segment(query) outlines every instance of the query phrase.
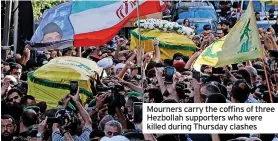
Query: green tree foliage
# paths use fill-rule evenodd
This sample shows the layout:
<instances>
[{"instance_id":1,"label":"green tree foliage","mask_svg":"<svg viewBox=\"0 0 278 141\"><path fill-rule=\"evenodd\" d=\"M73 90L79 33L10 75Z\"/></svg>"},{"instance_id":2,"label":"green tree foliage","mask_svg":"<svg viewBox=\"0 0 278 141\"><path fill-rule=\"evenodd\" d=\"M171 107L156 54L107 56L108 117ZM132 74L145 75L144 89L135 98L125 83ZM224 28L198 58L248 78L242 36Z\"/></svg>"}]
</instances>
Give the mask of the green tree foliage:
<instances>
[{"instance_id":1,"label":"green tree foliage","mask_svg":"<svg viewBox=\"0 0 278 141\"><path fill-rule=\"evenodd\" d=\"M44 10L49 9L58 5L64 2L66 2L66 0L32 0L33 10L34 16L34 20L39 20L39 19L42 15L44 11Z\"/></svg>"}]
</instances>

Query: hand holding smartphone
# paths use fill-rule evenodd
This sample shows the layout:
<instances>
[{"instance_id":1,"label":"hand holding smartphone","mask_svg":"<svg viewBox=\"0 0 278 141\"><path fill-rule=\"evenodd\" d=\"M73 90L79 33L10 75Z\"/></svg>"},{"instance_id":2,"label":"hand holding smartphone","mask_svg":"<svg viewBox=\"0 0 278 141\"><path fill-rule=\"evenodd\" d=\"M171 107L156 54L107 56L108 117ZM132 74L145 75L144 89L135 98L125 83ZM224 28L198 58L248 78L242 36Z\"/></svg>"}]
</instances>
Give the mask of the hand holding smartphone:
<instances>
[{"instance_id":1,"label":"hand holding smartphone","mask_svg":"<svg viewBox=\"0 0 278 141\"><path fill-rule=\"evenodd\" d=\"M173 67L166 67L165 70L165 83L170 84L174 83L173 82L173 76L176 72L176 69Z\"/></svg>"},{"instance_id":2,"label":"hand holding smartphone","mask_svg":"<svg viewBox=\"0 0 278 141\"><path fill-rule=\"evenodd\" d=\"M79 86L77 81L71 81L70 84L70 93L71 95L75 95L77 92Z\"/></svg>"},{"instance_id":3,"label":"hand holding smartphone","mask_svg":"<svg viewBox=\"0 0 278 141\"><path fill-rule=\"evenodd\" d=\"M143 113L142 109L143 103L141 102L134 102L133 105L133 115L134 123L141 123L142 121L142 113L143 115L142 111Z\"/></svg>"}]
</instances>

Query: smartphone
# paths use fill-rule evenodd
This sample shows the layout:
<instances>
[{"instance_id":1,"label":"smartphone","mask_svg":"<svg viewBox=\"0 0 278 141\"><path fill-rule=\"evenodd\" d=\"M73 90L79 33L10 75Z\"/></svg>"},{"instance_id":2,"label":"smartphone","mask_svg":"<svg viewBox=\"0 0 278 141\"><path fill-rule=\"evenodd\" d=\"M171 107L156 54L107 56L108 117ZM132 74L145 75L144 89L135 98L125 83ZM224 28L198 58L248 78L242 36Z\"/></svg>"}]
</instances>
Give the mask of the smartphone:
<instances>
[{"instance_id":1,"label":"smartphone","mask_svg":"<svg viewBox=\"0 0 278 141\"><path fill-rule=\"evenodd\" d=\"M143 112L142 108L143 104L142 102L134 102L133 105L133 117L134 123L141 123L142 121L142 116Z\"/></svg>"},{"instance_id":2,"label":"smartphone","mask_svg":"<svg viewBox=\"0 0 278 141\"><path fill-rule=\"evenodd\" d=\"M200 77L200 72L196 71L193 71L192 77L198 81L199 83L200 81L200 79L201 75Z\"/></svg>"},{"instance_id":3,"label":"smartphone","mask_svg":"<svg viewBox=\"0 0 278 141\"><path fill-rule=\"evenodd\" d=\"M223 67L215 68L213 66L212 70L212 74L225 74L225 69L224 71Z\"/></svg>"},{"instance_id":4,"label":"smartphone","mask_svg":"<svg viewBox=\"0 0 278 141\"><path fill-rule=\"evenodd\" d=\"M172 84L173 82L173 75L174 75L176 70L175 69L174 67L166 67L165 70L165 83Z\"/></svg>"},{"instance_id":5,"label":"smartphone","mask_svg":"<svg viewBox=\"0 0 278 141\"><path fill-rule=\"evenodd\" d=\"M70 93L71 95L75 95L77 93L78 87L78 82L76 81L71 81L70 84Z\"/></svg>"}]
</instances>

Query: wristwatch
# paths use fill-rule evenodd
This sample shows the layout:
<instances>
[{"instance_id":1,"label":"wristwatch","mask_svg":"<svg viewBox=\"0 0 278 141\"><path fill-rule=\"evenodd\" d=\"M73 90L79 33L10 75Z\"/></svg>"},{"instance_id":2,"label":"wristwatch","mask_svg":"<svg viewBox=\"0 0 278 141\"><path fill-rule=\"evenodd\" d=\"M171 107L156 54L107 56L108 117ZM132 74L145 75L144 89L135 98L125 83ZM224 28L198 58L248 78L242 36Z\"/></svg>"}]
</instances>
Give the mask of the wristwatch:
<instances>
[{"instance_id":1,"label":"wristwatch","mask_svg":"<svg viewBox=\"0 0 278 141\"><path fill-rule=\"evenodd\" d=\"M43 133L39 132L38 132L36 136L38 138L43 138Z\"/></svg>"}]
</instances>

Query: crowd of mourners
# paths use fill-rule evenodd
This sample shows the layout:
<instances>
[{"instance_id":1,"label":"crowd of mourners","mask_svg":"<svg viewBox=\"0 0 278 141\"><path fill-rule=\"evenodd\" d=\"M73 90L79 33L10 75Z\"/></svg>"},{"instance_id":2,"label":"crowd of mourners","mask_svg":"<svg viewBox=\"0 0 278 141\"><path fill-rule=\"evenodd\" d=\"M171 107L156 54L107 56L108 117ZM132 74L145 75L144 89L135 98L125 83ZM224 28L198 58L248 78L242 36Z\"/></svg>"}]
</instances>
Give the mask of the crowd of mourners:
<instances>
[{"instance_id":1,"label":"crowd of mourners","mask_svg":"<svg viewBox=\"0 0 278 141\"><path fill-rule=\"evenodd\" d=\"M278 140L278 138L276 134L188 134L142 134L142 112L133 113L134 102L155 103L267 103L278 103L278 53L277 36L278 18L276 18L276 24L266 30L261 28L259 30L262 47L265 51L266 58L247 61L218 68L214 68L210 66L202 65L200 74L193 70L192 65L204 49L214 41L221 38L229 33L230 27L229 22L220 22L214 34L209 24L205 25L201 34L192 37L192 41L196 44L197 48L196 52L190 57L180 53L175 53L171 59L161 59L161 53L158 45L160 41L154 40L153 44L154 52L145 52L141 58L139 49L130 50L130 40L122 36L117 35L114 40L102 46L86 48L70 48L62 50L49 50L42 53L38 53L35 60L30 58L30 50L26 47L21 54L14 54L10 52L6 60L1 60L1 139L4 141L24 141L28 140L37 141L60 141L64 140L71 141L142 141L146 140L153 141L216 141L214 137L218 136L221 141L237 141L242 140L255 141L267 141ZM73 56L87 58L94 61L105 70L107 77L95 79L96 85L93 90L95 94L93 97L88 97L87 102L81 102L79 91L74 95L69 94L64 96L55 108L49 108L46 102L42 101L36 101L36 98L28 94L27 74L35 70L45 64L52 59L62 56ZM169 76L165 76L165 69L169 68L175 70L169 82ZM188 26L189 22L185 20L183 25ZM264 64L266 64L266 74L264 71ZM69 102L75 107L73 108L68 104ZM269 81L269 90L266 82Z\"/></svg>"}]
</instances>

